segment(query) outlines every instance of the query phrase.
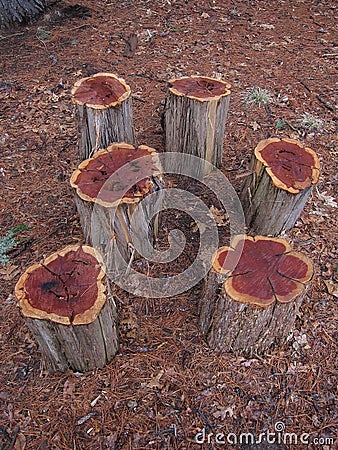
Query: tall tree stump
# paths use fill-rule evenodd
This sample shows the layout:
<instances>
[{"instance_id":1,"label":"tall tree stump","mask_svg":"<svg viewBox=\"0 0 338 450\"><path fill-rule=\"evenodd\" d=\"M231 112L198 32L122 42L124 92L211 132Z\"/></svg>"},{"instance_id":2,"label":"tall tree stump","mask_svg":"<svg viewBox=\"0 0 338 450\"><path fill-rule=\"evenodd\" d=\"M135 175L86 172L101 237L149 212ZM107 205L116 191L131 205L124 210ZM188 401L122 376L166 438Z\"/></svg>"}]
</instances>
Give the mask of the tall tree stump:
<instances>
[{"instance_id":1,"label":"tall tree stump","mask_svg":"<svg viewBox=\"0 0 338 450\"><path fill-rule=\"evenodd\" d=\"M256 353L261 354L273 345L278 346L283 342L292 328L301 304L313 274L313 265L304 254L292 251L290 245L283 239L259 236L253 237L237 235L233 240L230 247L221 247L215 257L213 265L206 279L204 291L199 306L200 327L205 338L210 347L221 352L231 352L248 356Z\"/></svg>"},{"instance_id":2,"label":"tall tree stump","mask_svg":"<svg viewBox=\"0 0 338 450\"><path fill-rule=\"evenodd\" d=\"M164 113L165 147L167 152L180 152L194 155L220 168L222 160L226 119L229 107L230 97L230 84L216 79L202 76L192 76L170 80L166 101ZM210 166L204 165L202 161L198 171L201 176L209 174ZM180 170L179 167L166 168L167 171L172 170L176 173Z\"/></svg>"},{"instance_id":3,"label":"tall tree stump","mask_svg":"<svg viewBox=\"0 0 338 450\"><path fill-rule=\"evenodd\" d=\"M82 162L72 176L70 182L75 191L75 198L86 242L94 245L92 237L95 233L95 243L99 242L100 250L108 267L108 271L114 270L114 262L110 255L115 253L116 245L120 254L125 261L130 261L138 254L147 254L157 235L158 229L158 215L152 220L153 212L160 209L161 195L153 196L151 202L142 201L148 195L159 191L162 186L161 175L161 169L158 154L155 150L144 145L138 147L125 143L114 143L106 149L101 149L93 157Z\"/></svg>"},{"instance_id":4,"label":"tall tree stump","mask_svg":"<svg viewBox=\"0 0 338 450\"><path fill-rule=\"evenodd\" d=\"M69 246L45 259L42 263L32 265L20 278L15 287L15 294L27 325L38 343L45 358L47 368L51 371L71 369L82 372L102 367L111 361L118 349L118 341L116 325L117 316L114 300L106 291L104 266L97 258L95 250L88 246Z\"/></svg>"},{"instance_id":5,"label":"tall tree stump","mask_svg":"<svg viewBox=\"0 0 338 450\"><path fill-rule=\"evenodd\" d=\"M132 113L132 105L131 90L124 80L113 74L107 73L97 73L90 77L84 78L76 82L72 92L72 100L77 109L77 117L79 137L79 156L81 160L89 158L98 150L105 147L114 142L122 142L135 143Z\"/></svg>"},{"instance_id":6,"label":"tall tree stump","mask_svg":"<svg viewBox=\"0 0 338 450\"><path fill-rule=\"evenodd\" d=\"M256 148L250 164L251 174L247 178L243 186L240 196L248 228L254 234L272 235L277 236L283 231L291 229L299 217L312 190L313 185L318 182L320 171L319 161L314 151L304 146L296 140L288 139L271 138L260 142Z\"/></svg>"}]
</instances>

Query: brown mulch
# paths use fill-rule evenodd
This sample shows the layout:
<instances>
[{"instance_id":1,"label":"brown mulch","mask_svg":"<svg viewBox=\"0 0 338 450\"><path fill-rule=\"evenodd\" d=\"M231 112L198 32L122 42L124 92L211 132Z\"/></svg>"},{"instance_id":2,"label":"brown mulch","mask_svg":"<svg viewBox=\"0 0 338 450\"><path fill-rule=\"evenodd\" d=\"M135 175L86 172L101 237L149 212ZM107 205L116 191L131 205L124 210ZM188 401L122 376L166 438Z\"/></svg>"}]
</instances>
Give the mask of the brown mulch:
<instances>
[{"instance_id":1,"label":"brown mulch","mask_svg":"<svg viewBox=\"0 0 338 450\"><path fill-rule=\"evenodd\" d=\"M0 269L1 282L0 335L0 449L193 449L202 447L194 439L201 429L213 434L203 448L295 448L282 442L248 445L230 440L242 433L274 433L276 423L283 422L287 433L308 434L310 445L300 444L296 448L337 448L337 301L338 263L337 201L334 197L337 183L337 135L336 92L338 39L335 27L338 6L334 1L296 0L291 2L163 0L153 1L85 1L81 6L74 1L57 1L36 23L0 33L1 49L0 99L1 103L0 142L1 236L13 227L24 224L30 229L20 232L21 243L9 253L10 263ZM321 178L295 227L287 236L294 248L305 253L315 263L316 273L312 288L302 306L295 330L287 343L264 356L247 359L228 354L217 356L204 343L197 326L197 305L201 284L175 298L147 299L121 293L122 342L119 354L106 368L87 374L69 372L49 375L44 372L40 354L23 321L12 293L20 273L33 263L68 244L82 242L82 234L69 183L70 176L77 165L77 137L70 91L75 81L96 71L113 72L124 78L132 89L135 126L139 142L163 151L161 120L167 79L196 73L215 77L218 73L233 86L224 147L223 172L239 191L253 150L259 140L272 136L289 137L303 141L318 154L322 169ZM255 85L268 90L276 100L267 108L242 103L243 94ZM326 122L320 130L306 129L300 119L306 112ZM231 439L224 444L216 444L217 432ZM168 226L176 222L168 215Z\"/></svg>"}]
</instances>

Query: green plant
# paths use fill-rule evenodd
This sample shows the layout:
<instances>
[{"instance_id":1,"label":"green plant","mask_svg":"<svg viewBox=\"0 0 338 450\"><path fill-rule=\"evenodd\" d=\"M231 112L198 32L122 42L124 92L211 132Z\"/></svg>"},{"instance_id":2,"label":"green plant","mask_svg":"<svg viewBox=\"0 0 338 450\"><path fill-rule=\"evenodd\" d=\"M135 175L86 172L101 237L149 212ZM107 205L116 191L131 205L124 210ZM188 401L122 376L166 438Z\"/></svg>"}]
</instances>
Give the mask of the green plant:
<instances>
[{"instance_id":1,"label":"green plant","mask_svg":"<svg viewBox=\"0 0 338 450\"><path fill-rule=\"evenodd\" d=\"M275 127L277 130L281 130L286 128L288 124L283 120L279 118L276 122Z\"/></svg>"},{"instance_id":2,"label":"green plant","mask_svg":"<svg viewBox=\"0 0 338 450\"><path fill-rule=\"evenodd\" d=\"M20 241L17 240L16 237L20 232L29 229L25 224L22 224L12 228L2 237L0 237L0 264L4 266L9 263L9 258L6 253L10 250L16 247Z\"/></svg>"},{"instance_id":3,"label":"green plant","mask_svg":"<svg viewBox=\"0 0 338 450\"><path fill-rule=\"evenodd\" d=\"M36 36L39 40L44 42L45 41L50 37L51 33L50 31L44 30L44 29L39 27L37 30L36 35Z\"/></svg>"},{"instance_id":4,"label":"green plant","mask_svg":"<svg viewBox=\"0 0 338 450\"><path fill-rule=\"evenodd\" d=\"M321 130L324 126L324 121L316 117L309 113L305 113L301 118L300 123L303 128L310 130Z\"/></svg>"},{"instance_id":5,"label":"green plant","mask_svg":"<svg viewBox=\"0 0 338 450\"><path fill-rule=\"evenodd\" d=\"M273 96L270 92L265 89L261 88L257 86L253 86L253 87L248 89L242 96L244 104L250 104L248 105L256 104L260 107L265 106L273 102Z\"/></svg>"}]
</instances>

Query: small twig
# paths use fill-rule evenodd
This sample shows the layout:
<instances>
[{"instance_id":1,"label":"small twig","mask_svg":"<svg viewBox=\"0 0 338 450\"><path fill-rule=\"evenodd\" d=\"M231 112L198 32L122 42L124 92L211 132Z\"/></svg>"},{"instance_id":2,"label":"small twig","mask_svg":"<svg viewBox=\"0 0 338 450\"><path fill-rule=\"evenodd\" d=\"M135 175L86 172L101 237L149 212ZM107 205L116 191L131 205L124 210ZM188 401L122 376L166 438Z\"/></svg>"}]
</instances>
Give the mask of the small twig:
<instances>
[{"instance_id":1,"label":"small twig","mask_svg":"<svg viewBox=\"0 0 338 450\"><path fill-rule=\"evenodd\" d=\"M312 93L312 91L302 80L298 80L301 85L310 93Z\"/></svg>"},{"instance_id":2,"label":"small twig","mask_svg":"<svg viewBox=\"0 0 338 450\"><path fill-rule=\"evenodd\" d=\"M64 30L65 31L69 32L72 31L82 28L88 27L90 25L87 23L85 24L83 24L81 25L70 29ZM63 29L62 31L63 32Z\"/></svg>"},{"instance_id":3,"label":"small twig","mask_svg":"<svg viewBox=\"0 0 338 450\"><path fill-rule=\"evenodd\" d=\"M200 409L196 408L194 408L194 411L199 415L202 420L206 425L212 432L215 432L215 429L209 421L205 415Z\"/></svg>"},{"instance_id":4,"label":"small twig","mask_svg":"<svg viewBox=\"0 0 338 450\"><path fill-rule=\"evenodd\" d=\"M18 32L20 33L15 33L8 36L4 36L0 35L0 40L3 40L8 39L14 36L22 35L26 34L23 32Z\"/></svg>"},{"instance_id":5,"label":"small twig","mask_svg":"<svg viewBox=\"0 0 338 450\"><path fill-rule=\"evenodd\" d=\"M297 132L298 132L297 128L296 128L291 124L287 121L285 121L285 124L294 131Z\"/></svg>"},{"instance_id":6,"label":"small twig","mask_svg":"<svg viewBox=\"0 0 338 450\"><path fill-rule=\"evenodd\" d=\"M333 106L324 100L322 98L320 95L312 91L302 80L298 80L301 85L311 94L315 94L316 95L316 99L321 103L328 109L332 112L335 112L335 110L334 106Z\"/></svg>"},{"instance_id":7,"label":"small twig","mask_svg":"<svg viewBox=\"0 0 338 450\"><path fill-rule=\"evenodd\" d=\"M335 110L334 106L333 106L327 102L325 101L317 94L316 97L320 103L321 103L328 109L332 112L335 112Z\"/></svg>"}]
</instances>

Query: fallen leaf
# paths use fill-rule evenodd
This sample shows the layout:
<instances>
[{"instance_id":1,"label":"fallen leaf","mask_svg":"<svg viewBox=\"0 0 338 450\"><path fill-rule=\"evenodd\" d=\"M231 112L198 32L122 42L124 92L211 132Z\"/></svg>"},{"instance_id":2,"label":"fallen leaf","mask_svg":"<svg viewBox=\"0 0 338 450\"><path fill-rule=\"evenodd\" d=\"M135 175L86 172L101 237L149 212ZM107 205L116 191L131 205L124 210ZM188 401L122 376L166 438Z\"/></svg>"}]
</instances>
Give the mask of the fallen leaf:
<instances>
[{"instance_id":1,"label":"fallen leaf","mask_svg":"<svg viewBox=\"0 0 338 450\"><path fill-rule=\"evenodd\" d=\"M202 222L194 222L193 226L191 227L191 231L194 233L198 231L201 235L202 234L206 231L207 226Z\"/></svg>"},{"instance_id":2,"label":"fallen leaf","mask_svg":"<svg viewBox=\"0 0 338 450\"><path fill-rule=\"evenodd\" d=\"M81 417L76 423L76 425L81 425L91 418L92 417L96 415L96 413L92 412L94 413L90 413L85 416Z\"/></svg>"},{"instance_id":3,"label":"fallen leaf","mask_svg":"<svg viewBox=\"0 0 338 450\"><path fill-rule=\"evenodd\" d=\"M123 56L130 58L133 57L138 46L138 38L136 34L135 33L131 33L128 38L124 49Z\"/></svg>"},{"instance_id":4,"label":"fallen leaf","mask_svg":"<svg viewBox=\"0 0 338 450\"><path fill-rule=\"evenodd\" d=\"M120 330L123 336L124 336L128 339L135 339L137 335L138 325L138 319L136 315L133 311L131 306L127 306L122 309L122 317L120 323Z\"/></svg>"},{"instance_id":5,"label":"fallen leaf","mask_svg":"<svg viewBox=\"0 0 338 450\"><path fill-rule=\"evenodd\" d=\"M218 209L212 205L209 210L209 214L208 215L215 220L216 224L220 227L228 225L228 217L226 213L222 210Z\"/></svg>"},{"instance_id":6,"label":"fallen leaf","mask_svg":"<svg viewBox=\"0 0 338 450\"><path fill-rule=\"evenodd\" d=\"M0 269L0 275L4 276L4 279L8 281L10 281L16 277L20 272L20 270L17 265L11 264L7 264L5 267Z\"/></svg>"},{"instance_id":7,"label":"fallen leaf","mask_svg":"<svg viewBox=\"0 0 338 450\"><path fill-rule=\"evenodd\" d=\"M334 197L327 195L327 191L319 192L318 188L316 188L318 199L319 199L327 206L335 208L338 207L338 205Z\"/></svg>"},{"instance_id":8,"label":"fallen leaf","mask_svg":"<svg viewBox=\"0 0 338 450\"><path fill-rule=\"evenodd\" d=\"M234 417L235 415L234 413L235 405L226 407L220 406L218 406L218 410L212 415L216 418L220 418L221 420L225 420L226 416L229 415L229 417Z\"/></svg>"},{"instance_id":9,"label":"fallen leaf","mask_svg":"<svg viewBox=\"0 0 338 450\"><path fill-rule=\"evenodd\" d=\"M63 387L63 397L72 396L74 392L75 387L75 383L69 380L66 380Z\"/></svg>"},{"instance_id":10,"label":"fallen leaf","mask_svg":"<svg viewBox=\"0 0 338 450\"><path fill-rule=\"evenodd\" d=\"M260 129L262 127L255 121L250 124L250 125L254 132L255 131L256 131Z\"/></svg>"},{"instance_id":11,"label":"fallen leaf","mask_svg":"<svg viewBox=\"0 0 338 450\"><path fill-rule=\"evenodd\" d=\"M323 280L329 294L333 295L333 296L338 298L338 283L330 279L328 280Z\"/></svg>"},{"instance_id":12,"label":"fallen leaf","mask_svg":"<svg viewBox=\"0 0 338 450\"><path fill-rule=\"evenodd\" d=\"M160 379L161 379L164 373L164 370L161 370L148 384L147 382L147 387L150 388L156 388L161 389L163 385L160 383Z\"/></svg>"},{"instance_id":13,"label":"fallen leaf","mask_svg":"<svg viewBox=\"0 0 338 450\"><path fill-rule=\"evenodd\" d=\"M26 447L26 440L25 436L21 433L18 433L13 449L16 450L24 450Z\"/></svg>"}]
</instances>

